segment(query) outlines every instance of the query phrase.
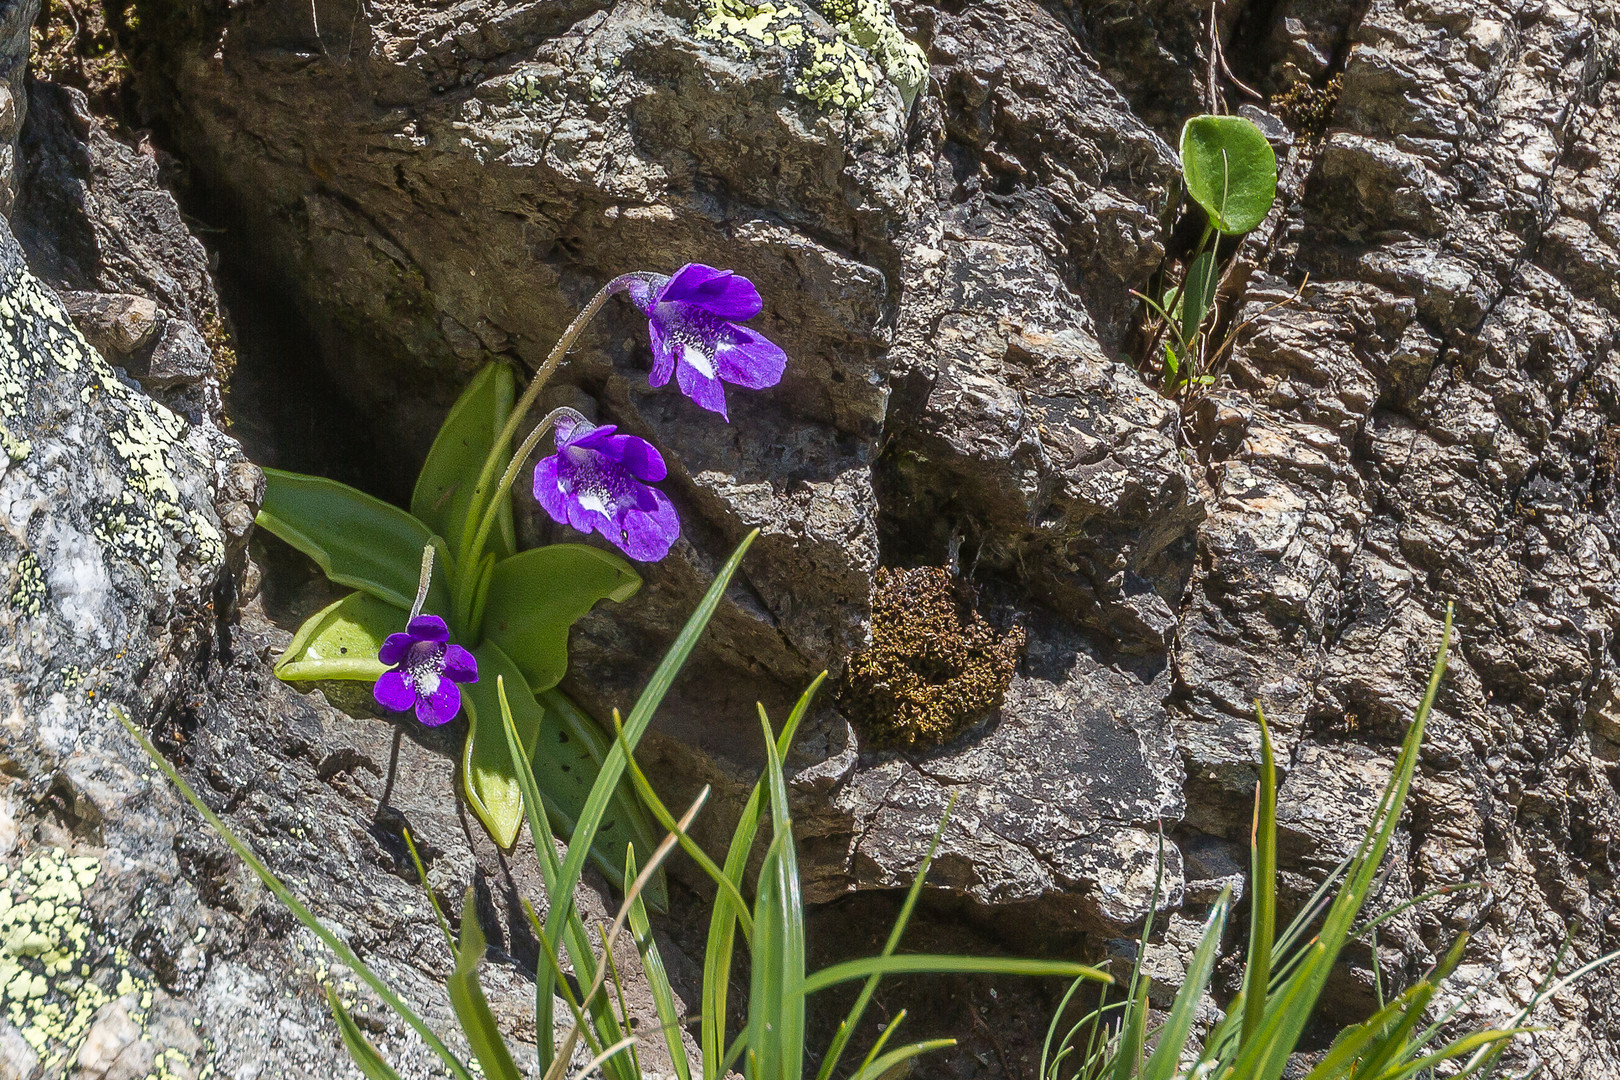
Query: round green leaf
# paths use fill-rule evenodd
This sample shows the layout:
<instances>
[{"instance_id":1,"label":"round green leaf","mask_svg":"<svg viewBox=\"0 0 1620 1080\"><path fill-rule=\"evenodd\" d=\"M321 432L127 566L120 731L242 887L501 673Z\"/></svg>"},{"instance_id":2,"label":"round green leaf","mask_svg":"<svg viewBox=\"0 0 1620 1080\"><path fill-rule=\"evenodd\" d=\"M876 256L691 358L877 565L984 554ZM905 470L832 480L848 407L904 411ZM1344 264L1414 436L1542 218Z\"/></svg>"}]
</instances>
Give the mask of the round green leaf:
<instances>
[{"instance_id":1,"label":"round green leaf","mask_svg":"<svg viewBox=\"0 0 1620 1080\"><path fill-rule=\"evenodd\" d=\"M1187 193L1207 212L1214 227L1228 235L1247 233L1260 225L1275 200L1277 172L1275 155L1265 137L1253 123L1240 117L1203 115L1190 118L1182 130L1180 151Z\"/></svg>"}]
</instances>

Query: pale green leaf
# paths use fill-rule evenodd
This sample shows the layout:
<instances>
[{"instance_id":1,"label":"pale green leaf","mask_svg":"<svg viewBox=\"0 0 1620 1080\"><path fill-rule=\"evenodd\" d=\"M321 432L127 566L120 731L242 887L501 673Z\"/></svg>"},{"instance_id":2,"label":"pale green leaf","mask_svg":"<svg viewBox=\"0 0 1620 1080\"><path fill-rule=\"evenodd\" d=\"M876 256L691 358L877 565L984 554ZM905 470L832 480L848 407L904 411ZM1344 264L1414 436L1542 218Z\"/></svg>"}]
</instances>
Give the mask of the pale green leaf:
<instances>
[{"instance_id":1,"label":"pale green leaf","mask_svg":"<svg viewBox=\"0 0 1620 1080\"><path fill-rule=\"evenodd\" d=\"M449 412L434 441L415 486L411 503L411 512L437 534L447 538L453 553L460 558L459 544L469 512L483 510L471 506L473 487L496 436L502 429L513 408L515 389L514 373L507 364L497 361L486 366L471 380ZM488 545L497 558L510 556L515 550L510 493L504 495L496 526Z\"/></svg>"},{"instance_id":2,"label":"pale green leaf","mask_svg":"<svg viewBox=\"0 0 1620 1080\"><path fill-rule=\"evenodd\" d=\"M312 558L332 581L358 589L407 611L415 600L424 548L435 538L425 525L405 511L334 480L265 468L266 492L257 520L258 524ZM446 567L436 565L427 611L447 613Z\"/></svg>"},{"instance_id":3,"label":"pale green leaf","mask_svg":"<svg viewBox=\"0 0 1620 1080\"><path fill-rule=\"evenodd\" d=\"M362 592L354 592L307 619L276 663L274 673L284 681L347 680L375 682L387 668L376 657L387 635L404 630L408 612Z\"/></svg>"},{"instance_id":4,"label":"pale green leaf","mask_svg":"<svg viewBox=\"0 0 1620 1080\"><path fill-rule=\"evenodd\" d=\"M486 639L495 642L518 666L531 690L537 693L557 685L566 671L569 628L603 598L623 602L638 590L642 580L622 558L583 544L555 544L526 551L496 564L482 618L482 631Z\"/></svg>"}]
</instances>

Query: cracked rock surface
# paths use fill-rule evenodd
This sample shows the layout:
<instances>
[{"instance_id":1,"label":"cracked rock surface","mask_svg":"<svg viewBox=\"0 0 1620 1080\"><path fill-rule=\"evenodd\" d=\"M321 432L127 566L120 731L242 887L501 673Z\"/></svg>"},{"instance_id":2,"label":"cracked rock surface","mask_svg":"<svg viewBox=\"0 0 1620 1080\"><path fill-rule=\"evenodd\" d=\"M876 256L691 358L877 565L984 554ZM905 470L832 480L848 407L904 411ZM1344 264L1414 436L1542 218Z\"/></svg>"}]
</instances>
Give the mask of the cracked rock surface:
<instances>
[{"instance_id":1,"label":"cracked rock surface","mask_svg":"<svg viewBox=\"0 0 1620 1080\"><path fill-rule=\"evenodd\" d=\"M1612 3L1299 0L1219 6L1234 112L1240 78L1272 101L1300 79L1339 88L1322 132L1277 130L1282 183L1273 216L1235 251L1223 293L1226 325L1249 320L1207 392L1170 402L1138 370L1137 290L1192 246L1169 199L1180 120L1207 107L1209 8L1181 0L769 5L745 18L730 0L234 5L141 0L134 63L150 116L266 287L293 298L342 396L392 440L377 489L402 494L458 383L492 356L534 365L580 303L617 273L701 260L756 279L768 305L757 325L794 358L775 391L733 394L729 427L645 383L645 331L629 306L611 306L568 365L555 395L663 446L686 536L630 605L594 614L575 631L571 691L598 714L627 705L727 551L752 527L762 538L647 746L646 765L675 799L715 782L711 841L753 777L756 697L779 718L804 684L866 644L877 567L952 566L1028 644L996 715L939 748L874 752L830 706L809 723L792 766L808 890L836 916L905 884L952 795L932 903L1009 938L1050 937L1093 955L1146 913L1162 821L1172 930L1149 961L1170 978L1203 906L1245 870L1261 701L1279 736L1286 909L1346 853L1376 799L1454 603L1459 639L1380 904L1476 881L1383 926L1374 945L1386 978L1411 978L1466 929L1462 1022L1502 1020L1531 992L1566 933L1577 961L1620 946L1614 874L1620 729L1620 377L1620 30ZM242 559L254 486L217 427L217 368L157 359L168 325L204 332L218 302L161 203L156 165L97 130L70 96L35 88L19 150L16 232L61 305L8 254L7 291L39 309L0 326L30 369L28 411L6 416L6 619L7 873L0 890L59 889L67 900L52 949L94 958L71 1015L87 1066L172 1049L192 1066L322 1076L339 1051L321 1016L316 956L144 770L88 690L129 702L220 808L442 1020L430 920L379 803L393 732L275 685L267 661L315 593L273 545ZM433 849L429 880L451 898L477 879L498 948L523 959L509 910L522 853L504 861L454 818L447 746L406 739L392 805ZM1567 993L1517 1053L1553 1077L1620 1077L1620 987L1603 973ZM1348 955L1326 1001L1329 1020L1350 1019L1374 1000L1370 954ZM1017 1073L999 1048L926 1068L961 1076ZM0 1048L64 1047L6 1012ZM418 1076L426 1060L376 1013L377 1036ZM86 338L178 413L159 408L99 363ZM130 189L148 210L119 218L110 192ZM88 215L76 232L52 221L64 206ZM126 507L116 551L105 506Z\"/></svg>"}]
</instances>

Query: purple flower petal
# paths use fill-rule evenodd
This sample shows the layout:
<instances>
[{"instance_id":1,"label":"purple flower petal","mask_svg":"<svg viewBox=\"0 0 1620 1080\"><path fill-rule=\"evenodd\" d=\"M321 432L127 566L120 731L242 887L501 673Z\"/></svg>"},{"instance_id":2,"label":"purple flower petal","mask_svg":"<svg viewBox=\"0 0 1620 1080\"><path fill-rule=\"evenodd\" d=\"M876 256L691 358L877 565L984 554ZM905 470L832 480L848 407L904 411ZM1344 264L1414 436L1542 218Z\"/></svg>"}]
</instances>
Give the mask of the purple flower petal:
<instances>
[{"instance_id":1,"label":"purple flower petal","mask_svg":"<svg viewBox=\"0 0 1620 1080\"><path fill-rule=\"evenodd\" d=\"M416 640L407 633L397 633L388 635L378 652L378 659L383 665L391 667L396 666L403 661L410 647Z\"/></svg>"},{"instance_id":2,"label":"purple flower petal","mask_svg":"<svg viewBox=\"0 0 1620 1080\"><path fill-rule=\"evenodd\" d=\"M653 356L653 365L649 373L649 384L654 387L661 387L667 384L675 369L676 351L661 322L657 318L649 319L649 332Z\"/></svg>"},{"instance_id":3,"label":"purple flower petal","mask_svg":"<svg viewBox=\"0 0 1620 1080\"><path fill-rule=\"evenodd\" d=\"M476 660L469 651L459 645L451 643L447 647L444 656L444 677L456 683L476 683L478 679Z\"/></svg>"},{"instance_id":4,"label":"purple flower petal","mask_svg":"<svg viewBox=\"0 0 1620 1080\"><path fill-rule=\"evenodd\" d=\"M716 375L698 368L691 363L683 362L677 366L676 375L677 384L682 392L701 407L716 413L729 420L723 386L720 380Z\"/></svg>"},{"instance_id":5,"label":"purple flower petal","mask_svg":"<svg viewBox=\"0 0 1620 1080\"><path fill-rule=\"evenodd\" d=\"M715 356L718 375L722 380L750 389L760 389L776 385L780 380L787 362L786 353L772 342L750 328L735 325L729 328L729 341L725 337L718 343Z\"/></svg>"},{"instance_id":6,"label":"purple flower petal","mask_svg":"<svg viewBox=\"0 0 1620 1080\"><path fill-rule=\"evenodd\" d=\"M667 468L659 451L648 441L632 435L616 435L608 445L601 448L606 456L615 459L637 479L648 482L659 482L667 477Z\"/></svg>"},{"instance_id":7,"label":"purple flower petal","mask_svg":"<svg viewBox=\"0 0 1620 1080\"><path fill-rule=\"evenodd\" d=\"M578 420L569 437L558 436L557 453L538 462L534 476L534 496L553 519L582 532L597 532L635 558L647 561L663 558L679 531L679 519L668 497L647 483L667 477L667 467L655 447L637 436L619 433L613 425L591 428Z\"/></svg>"},{"instance_id":8,"label":"purple flower petal","mask_svg":"<svg viewBox=\"0 0 1620 1080\"><path fill-rule=\"evenodd\" d=\"M560 522L567 522L567 495L560 482L559 470L560 464L560 454L545 457L537 464L533 481L533 493L536 500L549 516Z\"/></svg>"},{"instance_id":9,"label":"purple flower petal","mask_svg":"<svg viewBox=\"0 0 1620 1080\"><path fill-rule=\"evenodd\" d=\"M441 643L448 641L449 636L448 629L443 619L435 615L420 615L410 621L406 632L417 641L426 641Z\"/></svg>"},{"instance_id":10,"label":"purple flower petal","mask_svg":"<svg viewBox=\"0 0 1620 1080\"><path fill-rule=\"evenodd\" d=\"M574 432L566 441L566 446L599 451L603 451L605 446L617 431L616 425L611 424L591 426L581 421L575 425Z\"/></svg>"},{"instance_id":11,"label":"purple flower petal","mask_svg":"<svg viewBox=\"0 0 1620 1080\"><path fill-rule=\"evenodd\" d=\"M400 671L387 671L374 684L374 699L386 709L393 711L404 711L412 707L416 700L416 694Z\"/></svg>"},{"instance_id":12,"label":"purple flower petal","mask_svg":"<svg viewBox=\"0 0 1620 1080\"><path fill-rule=\"evenodd\" d=\"M667 495L657 489L649 489L656 503L651 511L635 510L622 515L618 534L603 534L631 558L642 562L657 562L666 556L680 531L679 516Z\"/></svg>"},{"instance_id":13,"label":"purple flower petal","mask_svg":"<svg viewBox=\"0 0 1620 1080\"><path fill-rule=\"evenodd\" d=\"M700 264L688 264L681 268L657 294L655 305L666 303L688 303L723 319L740 321L752 318L762 310L762 301L756 287L747 278Z\"/></svg>"},{"instance_id":14,"label":"purple flower petal","mask_svg":"<svg viewBox=\"0 0 1620 1080\"><path fill-rule=\"evenodd\" d=\"M456 683L447 678L439 678L436 686L430 694L419 696L416 702L415 714L419 722L430 727L440 726L455 718L461 707L461 693Z\"/></svg>"}]
</instances>

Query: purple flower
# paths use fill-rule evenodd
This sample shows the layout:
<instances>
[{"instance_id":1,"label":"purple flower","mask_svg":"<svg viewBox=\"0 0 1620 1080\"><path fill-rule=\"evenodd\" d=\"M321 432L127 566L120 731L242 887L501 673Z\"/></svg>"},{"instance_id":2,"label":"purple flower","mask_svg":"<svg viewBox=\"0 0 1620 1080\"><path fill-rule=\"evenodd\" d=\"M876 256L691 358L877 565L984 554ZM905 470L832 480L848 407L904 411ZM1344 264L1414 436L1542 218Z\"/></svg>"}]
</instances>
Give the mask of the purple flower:
<instances>
[{"instance_id":1,"label":"purple flower","mask_svg":"<svg viewBox=\"0 0 1620 1080\"><path fill-rule=\"evenodd\" d=\"M616 425L595 426L576 415L562 415L556 421L556 454L539 461L534 474L534 497L552 518L583 532L598 532L636 561L658 561L666 555L680 531L679 519L668 496L648 484L666 478L666 465L656 448L642 438L616 433Z\"/></svg>"},{"instance_id":2,"label":"purple flower","mask_svg":"<svg viewBox=\"0 0 1620 1080\"><path fill-rule=\"evenodd\" d=\"M477 661L464 647L448 642L448 629L441 618L430 614L412 618L405 633L389 634L379 651L378 660L394 669L383 674L374 685L374 697L385 709L404 711L414 707L416 717L422 724L432 727L448 723L461 709L461 694L457 684L477 682Z\"/></svg>"},{"instance_id":3,"label":"purple flower","mask_svg":"<svg viewBox=\"0 0 1620 1080\"><path fill-rule=\"evenodd\" d=\"M665 386L673 373L681 391L705 409L727 416L724 381L755 390L778 384L787 361L785 352L756 331L738 324L759 314L763 305L756 287L746 278L700 264L686 264L673 277L651 274L633 276L627 285L630 298L648 317L654 363L648 380L652 386Z\"/></svg>"}]
</instances>

